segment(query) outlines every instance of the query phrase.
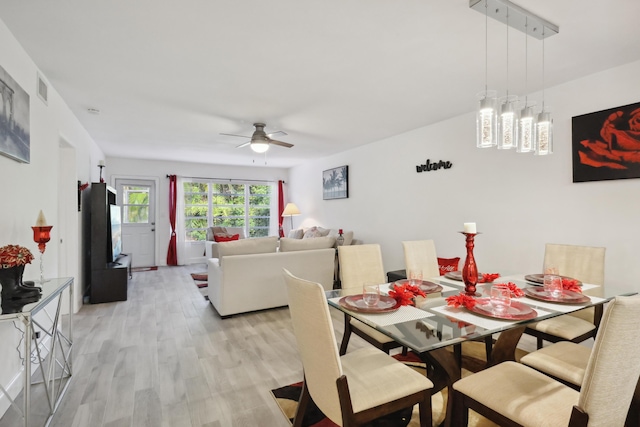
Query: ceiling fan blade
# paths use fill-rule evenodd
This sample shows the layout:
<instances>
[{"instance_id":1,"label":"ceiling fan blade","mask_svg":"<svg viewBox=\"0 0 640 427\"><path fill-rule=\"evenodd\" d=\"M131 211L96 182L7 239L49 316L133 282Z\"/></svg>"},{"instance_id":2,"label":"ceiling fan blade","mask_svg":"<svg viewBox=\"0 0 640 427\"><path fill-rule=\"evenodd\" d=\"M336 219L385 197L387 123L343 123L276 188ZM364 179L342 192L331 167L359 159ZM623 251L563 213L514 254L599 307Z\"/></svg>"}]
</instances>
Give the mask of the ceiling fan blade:
<instances>
[{"instance_id":1,"label":"ceiling fan blade","mask_svg":"<svg viewBox=\"0 0 640 427\"><path fill-rule=\"evenodd\" d=\"M235 147L237 148L241 148L247 146L251 144L251 141L247 141L249 142L246 142Z\"/></svg>"},{"instance_id":2,"label":"ceiling fan blade","mask_svg":"<svg viewBox=\"0 0 640 427\"><path fill-rule=\"evenodd\" d=\"M269 139L269 143L272 144L284 147L289 148L293 147L295 145L288 143L271 139Z\"/></svg>"},{"instance_id":3,"label":"ceiling fan blade","mask_svg":"<svg viewBox=\"0 0 640 427\"><path fill-rule=\"evenodd\" d=\"M247 138L251 138L251 136L238 135L234 134L220 133L220 135L230 136L239 137Z\"/></svg>"},{"instance_id":4,"label":"ceiling fan blade","mask_svg":"<svg viewBox=\"0 0 640 427\"><path fill-rule=\"evenodd\" d=\"M289 135L286 132L282 131L276 131L272 133L268 133L267 136L271 138L274 136L284 136Z\"/></svg>"}]
</instances>

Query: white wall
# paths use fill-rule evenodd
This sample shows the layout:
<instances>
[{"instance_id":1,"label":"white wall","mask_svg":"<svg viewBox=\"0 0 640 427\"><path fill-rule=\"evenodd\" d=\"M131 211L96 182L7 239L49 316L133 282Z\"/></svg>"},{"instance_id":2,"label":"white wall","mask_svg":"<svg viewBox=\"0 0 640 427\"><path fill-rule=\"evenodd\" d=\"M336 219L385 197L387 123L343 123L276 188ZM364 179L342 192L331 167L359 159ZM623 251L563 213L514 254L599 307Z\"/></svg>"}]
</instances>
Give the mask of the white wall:
<instances>
[{"instance_id":1,"label":"white wall","mask_svg":"<svg viewBox=\"0 0 640 427\"><path fill-rule=\"evenodd\" d=\"M48 91L48 105L42 102L35 92L38 69L1 20L0 23L0 64L30 96L30 139L31 159L30 164L22 164L0 155L0 181L2 185L2 207L0 211L0 246L15 244L27 247L37 259L25 268L25 279L39 279L39 252L30 226L35 225L39 210L43 210L48 223L53 225L51 241L47 244L44 256L44 277L55 277L62 276L75 278L75 312L81 306L80 241L80 215L77 211L77 180L89 181L99 173L89 165L96 165L102 153L51 85ZM10 322L0 323L0 382L14 396L22 387L22 365L16 349L21 335ZM0 397L0 414L4 413L9 404L5 395ZM71 262L60 262L61 253L74 258ZM60 173L61 167L71 167L73 172ZM71 209L65 204L69 201L74 205ZM68 216L60 218L61 212Z\"/></svg>"},{"instance_id":2,"label":"white wall","mask_svg":"<svg viewBox=\"0 0 640 427\"><path fill-rule=\"evenodd\" d=\"M555 154L541 157L494 149L475 148L475 114L464 115L294 168L290 172L291 198L304 214L296 220L304 226L318 225L354 230L356 239L381 244L386 271L404 268L401 240L434 239L439 257L465 257L464 238L459 234L464 222L476 222L481 235L477 236L474 254L480 270L487 272L536 272L541 270L545 242L606 247L606 284L632 290L640 289L640 266L635 245L640 237L640 178L572 184L571 120L573 116L629 104L640 101L640 86L636 83L640 70L640 61L549 89L546 102L553 109ZM349 164L349 199L322 201L321 174L323 170ZM414 167L427 159L452 161L452 169L418 173Z\"/></svg>"},{"instance_id":3,"label":"white wall","mask_svg":"<svg viewBox=\"0 0 640 427\"><path fill-rule=\"evenodd\" d=\"M175 175L185 177L237 179L274 181L283 180L288 183L288 170L280 168L230 166L218 165L130 159L109 157L106 161L106 167L104 171L105 181L115 188L115 178L149 179L158 181L156 204L156 265L165 266L170 234L169 212L168 207L169 180L165 175ZM203 254L204 244L193 244L189 251L187 263L204 262ZM285 185L285 203L286 201L287 189Z\"/></svg>"}]
</instances>

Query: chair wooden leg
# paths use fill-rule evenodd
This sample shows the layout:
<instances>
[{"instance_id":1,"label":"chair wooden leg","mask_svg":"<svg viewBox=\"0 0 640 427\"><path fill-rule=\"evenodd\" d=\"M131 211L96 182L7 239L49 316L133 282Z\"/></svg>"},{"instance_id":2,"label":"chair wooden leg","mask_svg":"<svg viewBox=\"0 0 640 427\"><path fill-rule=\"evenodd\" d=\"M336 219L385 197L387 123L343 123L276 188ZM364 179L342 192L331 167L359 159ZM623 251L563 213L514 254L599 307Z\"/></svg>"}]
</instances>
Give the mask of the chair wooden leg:
<instances>
[{"instance_id":1,"label":"chair wooden leg","mask_svg":"<svg viewBox=\"0 0 640 427\"><path fill-rule=\"evenodd\" d=\"M420 426L423 427L432 427L432 412L431 397L429 392L425 392L427 399L419 404Z\"/></svg>"},{"instance_id":2,"label":"chair wooden leg","mask_svg":"<svg viewBox=\"0 0 640 427\"><path fill-rule=\"evenodd\" d=\"M569 423L569 427L586 427L588 424L589 415L576 406L574 406L571 415Z\"/></svg>"},{"instance_id":3,"label":"chair wooden leg","mask_svg":"<svg viewBox=\"0 0 640 427\"><path fill-rule=\"evenodd\" d=\"M352 330L350 321L352 317L345 313L344 318L344 327L343 338L340 346L339 355L341 356L346 354L347 349L350 337Z\"/></svg>"},{"instance_id":4,"label":"chair wooden leg","mask_svg":"<svg viewBox=\"0 0 640 427\"><path fill-rule=\"evenodd\" d=\"M537 348L538 350L542 348L543 346L543 339L540 337L536 337L537 339Z\"/></svg>"},{"instance_id":5,"label":"chair wooden leg","mask_svg":"<svg viewBox=\"0 0 640 427\"><path fill-rule=\"evenodd\" d=\"M310 395L306 385L306 380L303 380L301 395L297 407L292 426L295 427L302 427L303 420L310 397Z\"/></svg>"},{"instance_id":6,"label":"chair wooden leg","mask_svg":"<svg viewBox=\"0 0 640 427\"><path fill-rule=\"evenodd\" d=\"M449 400L452 401L452 408L450 424L447 424L454 427L464 427L468 425L468 408L464 404L464 395L454 390L451 386L449 389Z\"/></svg>"}]
</instances>

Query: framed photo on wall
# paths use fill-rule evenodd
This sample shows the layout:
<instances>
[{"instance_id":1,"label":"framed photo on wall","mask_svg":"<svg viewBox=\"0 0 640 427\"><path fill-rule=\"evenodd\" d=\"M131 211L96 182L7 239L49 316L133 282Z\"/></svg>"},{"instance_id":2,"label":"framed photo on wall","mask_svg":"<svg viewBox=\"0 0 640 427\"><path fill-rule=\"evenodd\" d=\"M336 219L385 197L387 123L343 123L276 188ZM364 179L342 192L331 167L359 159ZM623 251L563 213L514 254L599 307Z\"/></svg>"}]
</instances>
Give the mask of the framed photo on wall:
<instances>
[{"instance_id":1,"label":"framed photo on wall","mask_svg":"<svg viewBox=\"0 0 640 427\"><path fill-rule=\"evenodd\" d=\"M8 74L4 68L0 66L0 154L22 163L30 163L30 111L29 96L27 92Z\"/></svg>"},{"instance_id":2,"label":"framed photo on wall","mask_svg":"<svg viewBox=\"0 0 640 427\"><path fill-rule=\"evenodd\" d=\"M640 103L637 103L572 117L572 126L573 182L579 182L633 178L640 178Z\"/></svg>"},{"instance_id":3,"label":"framed photo on wall","mask_svg":"<svg viewBox=\"0 0 640 427\"><path fill-rule=\"evenodd\" d=\"M348 166L346 165L323 171L322 180L323 178L323 200L339 199L344 198L348 198Z\"/></svg>"}]
</instances>

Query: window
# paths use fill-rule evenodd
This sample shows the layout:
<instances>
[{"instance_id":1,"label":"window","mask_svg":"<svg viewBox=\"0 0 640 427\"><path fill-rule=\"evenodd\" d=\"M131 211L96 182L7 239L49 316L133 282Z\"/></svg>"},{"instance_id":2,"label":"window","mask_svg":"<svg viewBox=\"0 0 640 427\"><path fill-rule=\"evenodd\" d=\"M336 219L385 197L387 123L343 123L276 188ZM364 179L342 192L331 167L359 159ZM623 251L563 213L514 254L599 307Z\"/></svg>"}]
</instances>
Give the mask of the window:
<instances>
[{"instance_id":1,"label":"window","mask_svg":"<svg viewBox=\"0 0 640 427\"><path fill-rule=\"evenodd\" d=\"M271 219L272 205L275 199L273 196L275 188L274 184L268 183L257 184L234 181L193 181L184 183L185 216L186 236L187 241L206 241L206 231L209 226L232 227L244 227L246 236L253 237L259 237L268 236L271 228Z\"/></svg>"},{"instance_id":2,"label":"window","mask_svg":"<svg viewBox=\"0 0 640 427\"><path fill-rule=\"evenodd\" d=\"M123 185L123 222L126 224L147 224L149 221L149 207L150 199L149 197L150 187L146 186L139 186Z\"/></svg>"}]
</instances>

